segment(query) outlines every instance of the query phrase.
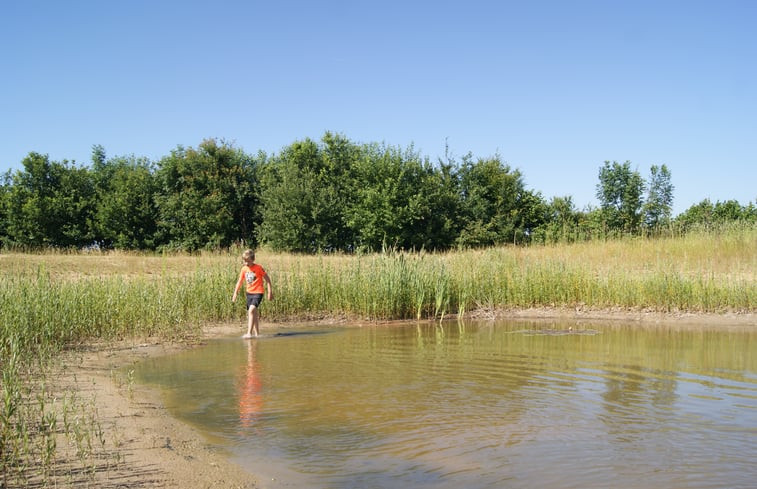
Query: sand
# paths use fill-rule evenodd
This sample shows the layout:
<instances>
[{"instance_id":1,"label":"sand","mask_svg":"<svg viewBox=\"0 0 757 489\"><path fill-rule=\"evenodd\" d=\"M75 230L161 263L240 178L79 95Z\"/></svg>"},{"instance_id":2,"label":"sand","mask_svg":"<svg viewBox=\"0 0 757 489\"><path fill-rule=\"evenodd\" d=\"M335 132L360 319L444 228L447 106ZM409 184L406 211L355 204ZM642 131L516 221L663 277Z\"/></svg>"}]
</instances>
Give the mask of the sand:
<instances>
[{"instance_id":1,"label":"sand","mask_svg":"<svg viewBox=\"0 0 757 489\"><path fill-rule=\"evenodd\" d=\"M91 399L101 425L105 431L106 449L109 453L119 453L117 460L87 476L86 486L114 488L252 488L264 486L266 481L261 481L242 467L231 462L225 453L211 444L195 429L173 418L161 403L159 393L149 387L136 384L125 376L129 365L151 356L164 355L201 344L203 339L243 333L242 325L208 325L199 340L187 343L166 343L152 339L132 340L115 344L90 344L65 354L56 389L75 390L81 399ZM671 325L684 328L697 328L705 325L726 328L757 328L757 314L664 314L639 311L595 311L539 309L512 311L476 311L469 316L478 320L499 319L570 320L585 323L616 321L637 322L640 326ZM70 487L81 487L80 483L71 483ZM66 487L59 479L57 487Z\"/></svg>"},{"instance_id":2,"label":"sand","mask_svg":"<svg viewBox=\"0 0 757 489\"><path fill-rule=\"evenodd\" d=\"M160 393L150 387L138 384L128 377L128 367L150 356L165 355L184 349L197 346L201 342L181 343L161 343L154 340L145 339L106 344L94 344L79 348L64 355L57 389L76 390L79 399L85 406L92 401L96 409L98 422L105 432L106 454L120 453L118 457L111 457L107 468L103 462L93 475L77 477L70 487L144 488L259 488L257 479L242 467L230 462L225 453L205 440L199 432L172 417L161 402ZM237 333L240 328L219 325L205 329L204 338ZM58 488L62 481L58 478Z\"/></svg>"}]
</instances>

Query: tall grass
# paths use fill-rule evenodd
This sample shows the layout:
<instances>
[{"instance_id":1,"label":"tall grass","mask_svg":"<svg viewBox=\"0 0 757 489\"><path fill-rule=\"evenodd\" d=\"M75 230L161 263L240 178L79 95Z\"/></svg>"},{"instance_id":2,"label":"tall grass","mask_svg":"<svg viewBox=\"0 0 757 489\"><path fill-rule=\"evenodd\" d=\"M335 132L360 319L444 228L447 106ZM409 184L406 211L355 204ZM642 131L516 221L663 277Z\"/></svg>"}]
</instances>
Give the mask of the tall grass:
<instances>
[{"instance_id":1,"label":"tall grass","mask_svg":"<svg viewBox=\"0 0 757 489\"><path fill-rule=\"evenodd\" d=\"M258 253L258 261L271 273L276 299L263 305L262 311L269 320L332 315L372 319L436 318L482 308L567 307L606 308L640 308L656 311L722 312L729 311L754 311L757 303L757 227L712 234L688 235L680 238L647 240L642 238L552 246L506 247L435 254L392 252L368 255L299 255ZM235 320L244 318L243 300L234 305L229 301L241 262L237 254L210 253L198 256L88 255L7 255L0 257L0 351L6 351L6 339L14 336L22 349L63 345L99 338L107 339L143 335L175 337L193 333L203 322Z\"/></svg>"},{"instance_id":2,"label":"tall grass","mask_svg":"<svg viewBox=\"0 0 757 489\"><path fill-rule=\"evenodd\" d=\"M706 234L666 240L631 239L623 241L585 243L570 245L523 248L510 247L439 254L397 253L348 257L341 256L299 257L293 266L288 263L289 258L269 257L280 300L264 306L268 315L286 317L306 312L313 314L342 314L374 319L428 318L480 308L578 307L587 308L614 308L693 312L754 311L757 306L757 230L749 229L714 236Z\"/></svg>"},{"instance_id":3,"label":"tall grass","mask_svg":"<svg viewBox=\"0 0 757 489\"><path fill-rule=\"evenodd\" d=\"M276 299L262 305L263 321L333 316L367 319L434 319L479 309L548 307L645 309L655 311L716 312L757 310L757 226L665 239L635 239L547 246L497 248L443 253L414 253L392 252L369 255L298 255L258 252L258 261L271 273ZM39 388L31 389L47 361L66 345L100 339L148 336L175 338L196 333L203 323L211 321L240 321L244 321L244 299L233 305L230 300L241 261L237 252L166 256L119 253L85 255L45 253L0 255L0 361L3 379L0 391L0 467L3 483L15 473L17 478L39 466L43 480L48 466L37 461L55 459L55 436L66 424L60 415L53 415L42 395L37 411L28 409ZM102 436L93 428L85 445Z\"/></svg>"},{"instance_id":4,"label":"tall grass","mask_svg":"<svg viewBox=\"0 0 757 489\"><path fill-rule=\"evenodd\" d=\"M110 257L84 256L70 263L71 255L63 255L61 262L56 255L7 255L0 257L0 393L0 487L35 485L54 486L63 480L73 485L90 484L98 471L109 470L120 461L119 455L106 448L107 436L97 417L95 408L71 393L57 398L47 389L50 364L63 347L97 339L109 340L128 337L153 336L176 338L193 333L207 319L227 320L239 314L230 302L231 289L227 267L217 266L187 269L185 257L169 261L156 257L158 266L143 273L123 273L121 262L110 264ZM87 273L77 270L83 261L94 266ZM145 257L123 257L127 260L145 260ZM226 300L220 300L220 290L226 290ZM192 258L195 267L202 260Z\"/></svg>"},{"instance_id":5,"label":"tall grass","mask_svg":"<svg viewBox=\"0 0 757 489\"><path fill-rule=\"evenodd\" d=\"M50 379L47 364L53 357L39 357L31 361L21 356L17 345L12 338L3 357L2 374L2 396L0 400L0 487L58 487L60 483L65 487L89 487L98 473L108 473L122 462L122 455L117 449L117 443L101 422L93 399L84 399L75 391L62 392L50 387L60 379Z\"/></svg>"}]
</instances>

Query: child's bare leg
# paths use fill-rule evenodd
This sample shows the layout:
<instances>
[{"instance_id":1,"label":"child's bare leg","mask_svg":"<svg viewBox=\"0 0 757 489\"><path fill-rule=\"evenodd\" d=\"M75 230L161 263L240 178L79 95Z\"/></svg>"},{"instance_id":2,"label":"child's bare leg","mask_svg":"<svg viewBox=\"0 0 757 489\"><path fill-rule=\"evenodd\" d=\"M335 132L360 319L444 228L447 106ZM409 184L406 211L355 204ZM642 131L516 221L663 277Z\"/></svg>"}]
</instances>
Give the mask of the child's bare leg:
<instances>
[{"instance_id":1,"label":"child's bare leg","mask_svg":"<svg viewBox=\"0 0 757 489\"><path fill-rule=\"evenodd\" d=\"M252 328L254 332L254 336L259 336L259 312L255 306L252 306L251 310L252 318Z\"/></svg>"},{"instance_id":2,"label":"child's bare leg","mask_svg":"<svg viewBox=\"0 0 757 489\"><path fill-rule=\"evenodd\" d=\"M257 316L257 309L255 306L251 306L247 311L247 334L243 336L247 338L252 338L252 330L255 329L255 336L259 335L255 326L255 316Z\"/></svg>"}]
</instances>

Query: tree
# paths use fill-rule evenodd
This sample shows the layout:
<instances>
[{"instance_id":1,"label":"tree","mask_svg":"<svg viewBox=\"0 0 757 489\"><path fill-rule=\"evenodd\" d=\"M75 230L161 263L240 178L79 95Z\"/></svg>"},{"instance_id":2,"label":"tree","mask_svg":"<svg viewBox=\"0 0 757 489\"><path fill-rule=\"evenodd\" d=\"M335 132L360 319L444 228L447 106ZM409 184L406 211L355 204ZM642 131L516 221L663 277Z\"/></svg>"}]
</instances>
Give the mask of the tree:
<instances>
[{"instance_id":1,"label":"tree","mask_svg":"<svg viewBox=\"0 0 757 489\"><path fill-rule=\"evenodd\" d=\"M24 246L38 247L51 244L50 235L53 231L53 224L51 218L49 198L53 193L57 183L52 174L52 166L48 156L35 153L30 153L22 162L24 169L15 172L11 178L11 188L7 195L7 205L6 232L9 242Z\"/></svg>"},{"instance_id":2,"label":"tree","mask_svg":"<svg viewBox=\"0 0 757 489\"><path fill-rule=\"evenodd\" d=\"M346 221L356 239L356 247L368 250L379 250L385 247L394 247L402 249L444 249L453 243L456 206L454 175L448 166L437 171L428 160L423 158L411 147L406 150L376 144L363 146L361 158L354 163L355 195Z\"/></svg>"},{"instance_id":3,"label":"tree","mask_svg":"<svg viewBox=\"0 0 757 489\"><path fill-rule=\"evenodd\" d=\"M355 235L346 222L350 207L355 197L354 163L359 158L362 151L360 147L342 135L326 132L322 138L320 163L324 166L318 169L317 184L320 193L317 200L313 217L318 227L318 234L319 250L344 250L351 249L355 241Z\"/></svg>"},{"instance_id":4,"label":"tree","mask_svg":"<svg viewBox=\"0 0 757 489\"><path fill-rule=\"evenodd\" d=\"M0 177L0 247L8 241L7 228L8 225L7 220L9 201L9 197L11 190L11 177L10 170Z\"/></svg>"},{"instance_id":5,"label":"tree","mask_svg":"<svg viewBox=\"0 0 757 489\"><path fill-rule=\"evenodd\" d=\"M50 246L59 247L77 247L92 244L94 237L92 223L95 205L95 190L90 171L67 161L59 162L51 162L48 156L32 152L22 162L24 169L18 171L10 178L11 188L6 194L6 233L8 242L23 246L36 247Z\"/></svg>"},{"instance_id":6,"label":"tree","mask_svg":"<svg viewBox=\"0 0 757 489\"><path fill-rule=\"evenodd\" d=\"M263 171L262 182L265 190L261 196L263 219L259 238L276 250L307 252L330 250L351 251L357 249L378 250L386 246L408 249L443 249L451 246L456 236L457 188L456 173L451 165L440 165L438 170L411 148L404 150L377 144L356 145L340 135L327 132L319 143L307 139L285 147L281 154L271 159Z\"/></svg>"},{"instance_id":7,"label":"tree","mask_svg":"<svg viewBox=\"0 0 757 489\"><path fill-rule=\"evenodd\" d=\"M545 215L544 224L537 229L537 234L536 239L541 242L549 243L564 242L574 242L577 238L578 226L580 214L576 209L571 196L566 196L562 197L553 197L551 201L545 206Z\"/></svg>"},{"instance_id":8,"label":"tree","mask_svg":"<svg viewBox=\"0 0 757 489\"><path fill-rule=\"evenodd\" d=\"M638 171L631 171L631 162L627 161L622 164L614 162L605 161L599 172L599 181L596 193L605 222L610 230L633 233L639 230L641 220L642 198L644 187L644 182Z\"/></svg>"},{"instance_id":9,"label":"tree","mask_svg":"<svg viewBox=\"0 0 757 489\"><path fill-rule=\"evenodd\" d=\"M347 190L350 186L349 170L356 148L345 138L326 133L323 146L309 139L296 142L283 149L282 153L269 161L261 176L263 191L261 195L262 222L258 235L259 240L277 250L303 252L343 249L350 240L344 221L348 196Z\"/></svg>"},{"instance_id":10,"label":"tree","mask_svg":"<svg viewBox=\"0 0 757 489\"><path fill-rule=\"evenodd\" d=\"M745 219L747 215L746 208L742 207L738 201L734 200L728 200L723 202L717 201L714 207L713 216L716 222L722 223L740 221Z\"/></svg>"},{"instance_id":11,"label":"tree","mask_svg":"<svg viewBox=\"0 0 757 489\"><path fill-rule=\"evenodd\" d=\"M644 213L644 223L647 228L652 229L669 224L671 219L674 187L671 182L671 175L665 164L661 166L651 165L647 197L643 207Z\"/></svg>"},{"instance_id":12,"label":"tree","mask_svg":"<svg viewBox=\"0 0 757 489\"><path fill-rule=\"evenodd\" d=\"M95 224L97 239L102 245L119 249L154 249L156 245L155 239L157 228L157 208L155 204L155 196L157 188L154 165L144 158L128 157L121 157L105 160L105 154L101 147L96 147L93 151L93 177L97 184L97 203L95 217Z\"/></svg>"},{"instance_id":13,"label":"tree","mask_svg":"<svg viewBox=\"0 0 757 489\"><path fill-rule=\"evenodd\" d=\"M431 169L423 179L421 193L427 201L426 213L422 219L414 223L414 227L422 236L422 247L431 250L445 250L451 248L455 243L460 231L460 215L459 181L456 167L450 162L439 162L437 166Z\"/></svg>"},{"instance_id":14,"label":"tree","mask_svg":"<svg viewBox=\"0 0 757 489\"><path fill-rule=\"evenodd\" d=\"M699 203L693 205L675 218L674 223L679 226L685 231L689 231L696 228L701 228L710 230L722 225L735 222L753 223L757 222L757 208L751 201L748 205L742 206L737 200L730 200L722 202L718 201L714 205L709 199L705 199Z\"/></svg>"},{"instance_id":15,"label":"tree","mask_svg":"<svg viewBox=\"0 0 757 489\"><path fill-rule=\"evenodd\" d=\"M531 211L524 213L542 198L534 194L528 195L520 171L514 171L497 156L473 162L470 154L463 159L460 175L461 218L463 222L463 227L457 241L458 246L471 247L488 246L505 243L522 242L538 224L533 218Z\"/></svg>"},{"instance_id":16,"label":"tree","mask_svg":"<svg viewBox=\"0 0 757 489\"><path fill-rule=\"evenodd\" d=\"M701 226L708 228L714 223L714 206L709 199L705 199L702 201L693 205L676 217L675 221L677 225L681 226L684 231L687 231L695 227Z\"/></svg>"},{"instance_id":17,"label":"tree","mask_svg":"<svg viewBox=\"0 0 757 489\"><path fill-rule=\"evenodd\" d=\"M173 248L188 250L225 247L235 242L254 242L254 223L258 222L257 171L258 162L226 143L210 139L202 142L197 149L179 147L168 156L160 160L156 174L158 187L155 200L158 214L158 243Z\"/></svg>"},{"instance_id":18,"label":"tree","mask_svg":"<svg viewBox=\"0 0 757 489\"><path fill-rule=\"evenodd\" d=\"M51 211L57 226L57 232L53 241L56 246L71 247L81 247L93 244L95 236L93 224L96 202L96 194L91 172L88 167L64 163L59 166L55 165L60 173L60 185L56 192L51 200Z\"/></svg>"}]
</instances>

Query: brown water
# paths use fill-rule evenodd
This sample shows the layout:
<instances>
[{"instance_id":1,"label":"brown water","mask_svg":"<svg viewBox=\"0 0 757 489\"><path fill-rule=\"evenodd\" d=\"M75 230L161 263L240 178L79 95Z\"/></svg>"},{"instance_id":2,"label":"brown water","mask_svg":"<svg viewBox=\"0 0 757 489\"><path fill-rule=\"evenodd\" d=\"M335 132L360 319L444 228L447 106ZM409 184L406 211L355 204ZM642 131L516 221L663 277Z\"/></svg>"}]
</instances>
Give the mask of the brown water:
<instances>
[{"instance_id":1,"label":"brown water","mask_svg":"<svg viewBox=\"0 0 757 489\"><path fill-rule=\"evenodd\" d=\"M691 330L661 327L560 324L541 322L432 324L321 329L310 326L282 329L264 328L265 337L255 340L232 338L214 341L202 348L144 362L136 369L136 379L161 386L168 407L181 419L201 429L211 441L228 450L234 459L260 477L261 487L356 488L752 488L757 487L757 328Z\"/></svg>"}]
</instances>

